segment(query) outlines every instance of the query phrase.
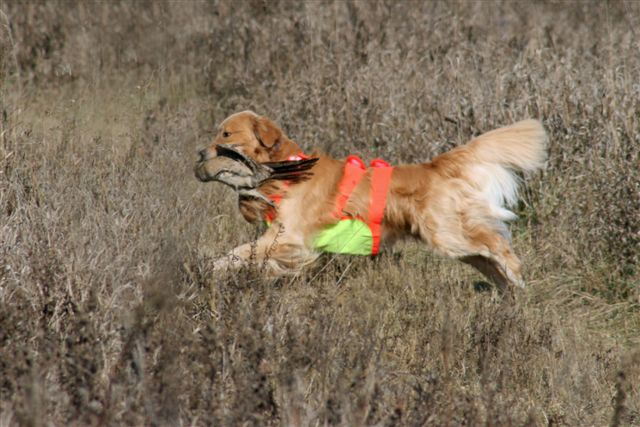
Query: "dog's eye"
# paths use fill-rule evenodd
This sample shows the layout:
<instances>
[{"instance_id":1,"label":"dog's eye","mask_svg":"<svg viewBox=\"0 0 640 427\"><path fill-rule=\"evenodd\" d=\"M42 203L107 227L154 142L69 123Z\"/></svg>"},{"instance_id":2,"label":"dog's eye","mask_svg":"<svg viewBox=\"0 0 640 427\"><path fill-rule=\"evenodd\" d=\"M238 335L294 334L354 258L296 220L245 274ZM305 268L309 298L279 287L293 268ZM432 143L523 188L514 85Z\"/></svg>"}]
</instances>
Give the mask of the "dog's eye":
<instances>
[{"instance_id":1,"label":"dog's eye","mask_svg":"<svg viewBox=\"0 0 640 427\"><path fill-rule=\"evenodd\" d=\"M231 133L226 131L224 132L223 132L222 136L225 138L229 137L230 135L231 137Z\"/></svg>"}]
</instances>

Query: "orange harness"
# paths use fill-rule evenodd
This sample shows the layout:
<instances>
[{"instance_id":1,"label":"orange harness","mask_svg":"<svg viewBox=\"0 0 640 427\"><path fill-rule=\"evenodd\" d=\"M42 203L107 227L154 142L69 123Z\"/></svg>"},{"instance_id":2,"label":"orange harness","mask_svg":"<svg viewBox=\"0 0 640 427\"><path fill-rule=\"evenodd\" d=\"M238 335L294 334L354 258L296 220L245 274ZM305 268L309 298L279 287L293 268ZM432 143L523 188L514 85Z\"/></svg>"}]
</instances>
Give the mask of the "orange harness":
<instances>
[{"instance_id":1,"label":"orange harness","mask_svg":"<svg viewBox=\"0 0 640 427\"><path fill-rule=\"evenodd\" d=\"M393 169L387 162L381 159L374 159L369 163L372 170L371 179L368 215L367 223L360 217L355 218L343 210L352 194L367 172L367 168L362 159L355 155L351 155L346 159L343 176L338 186L335 208L332 214L339 222L329 226L319 234L320 239L316 239L316 248L325 252L375 255L379 252L381 236L381 228L389 186ZM277 212L273 209L269 209L265 215L265 220L269 225L275 218ZM270 196L274 203L279 204L283 197L283 193ZM291 156L286 160L299 160L309 158L301 153L295 156ZM285 188L289 184L285 182Z\"/></svg>"},{"instance_id":2,"label":"orange harness","mask_svg":"<svg viewBox=\"0 0 640 427\"><path fill-rule=\"evenodd\" d=\"M372 170L369 203L368 217L369 219L367 224L371 231L372 238L371 255L376 255L379 251L381 235L381 226L384 215L384 211L386 204L387 195L393 169L387 162L381 159L375 159L370 162ZM347 157L343 176L339 184L336 205L333 215L340 220L353 218L343 210L351 195L366 173L367 169L362 159L354 155Z\"/></svg>"}]
</instances>

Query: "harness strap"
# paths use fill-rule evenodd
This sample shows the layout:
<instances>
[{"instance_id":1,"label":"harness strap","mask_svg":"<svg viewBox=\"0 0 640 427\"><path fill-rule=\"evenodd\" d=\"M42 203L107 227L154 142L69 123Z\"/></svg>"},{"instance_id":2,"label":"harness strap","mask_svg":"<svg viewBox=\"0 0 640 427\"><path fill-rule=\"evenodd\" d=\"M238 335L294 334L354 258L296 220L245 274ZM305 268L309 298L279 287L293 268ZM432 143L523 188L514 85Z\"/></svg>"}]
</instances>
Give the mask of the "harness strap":
<instances>
[{"instance_id":1,"label":"harness strap","mask_svg":"<svg viewBox=\"0 0 640 427\"><path fill-rule=\"evenodd\" d=\"M387 162L381 159L373 159L370 164L372 169L368 215L369 219L368 223L372 236L372 245L371 254L375 255L379 252L381 236L381 226L384 215L384 211L386 204L387 195L393 169ZM345 165L343 177L339 183L338 194L336 201L336 206L333 213L334 217L341 219L345 218L344 208L351 195L367 171L365 164L359 157L353 155L348 157Z\"/></svg>"},{"instance_id":2,"label":"harness strap","mask_svg":"<svg viewBox=\"0 0 640 427\"><path fill-rule=\"evenodd\" d=\"M372 171L369 207L369 226L371 230L373 240L371 254L375 255L379 252L381 236L381 226L384 215L384 211L386 204L387 195L393 169L387 162L381 159L376 159L371 161Z\"/></svg>"},{"instance_id":3,"label":"harness strap","mask_svg":"<svg viewBox=\"0 0 640 427\"><path fill-rule=\"evenodd\" d=\"M387 162L381 159L374 159L369 163L372 168L368 215L369 219L368 224L372 237L371 255L378 254L380 246L382 224L387 197L393 169ZM358 156L350 155L346 160L342 179L339 184L333 216L338 219L349 217L344 212L344 208L353 192L367 172L365 163ZM285 193L270 195L271 200L278 205L286 192L289 182L283 181ZM277 217L275 209L269 209L264 216L268 225ZM302 152L294 156L290 156L287 160L299 160L307 158Z\"/></svg>"},{"instance_id":4,"label":"harness strap","mask_svg":"<svg viewBox=\"0 0 640 427\"><path fill-rule=\"evenodd\" d=\"M340 219L344 217L343 211L349 198L356 187L366 173L366 167L363 161L357 156L352 155L347 158L345 165L344 173L339 185L335 208L333 214L333 216Z\"/></svg>"}]
</instances>

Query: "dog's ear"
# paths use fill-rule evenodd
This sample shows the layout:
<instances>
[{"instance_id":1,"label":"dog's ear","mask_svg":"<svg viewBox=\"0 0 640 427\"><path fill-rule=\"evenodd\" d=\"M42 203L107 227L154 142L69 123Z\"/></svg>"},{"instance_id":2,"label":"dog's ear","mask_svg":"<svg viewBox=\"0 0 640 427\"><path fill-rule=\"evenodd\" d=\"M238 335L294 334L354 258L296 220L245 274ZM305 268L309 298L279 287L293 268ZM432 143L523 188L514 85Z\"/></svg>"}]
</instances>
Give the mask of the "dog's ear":
<instances>
[{"instance_id":1,"label":"dog's ear","mask_svg":"<svg viewBox=\"0 0 640 427\"><path fill-rule=\"evenodd\" d=\"M254 124L254 133L260 144L268 149L277 148L279 145L283 136L282 130L273 122L265 117L261 116L256 118Z\"/></svg>"}]
</instances>

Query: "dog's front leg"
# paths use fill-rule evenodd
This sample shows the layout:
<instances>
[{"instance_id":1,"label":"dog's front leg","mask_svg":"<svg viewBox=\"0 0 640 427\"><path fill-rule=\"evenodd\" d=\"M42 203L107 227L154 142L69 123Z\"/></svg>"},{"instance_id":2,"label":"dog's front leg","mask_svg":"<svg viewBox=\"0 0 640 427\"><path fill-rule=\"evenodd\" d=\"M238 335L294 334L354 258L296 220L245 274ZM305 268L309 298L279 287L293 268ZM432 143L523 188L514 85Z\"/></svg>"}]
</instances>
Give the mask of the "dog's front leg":
<instances>
[{"instance_id":1,"label":"dog's front leg","mask_svg":"<svg viewBox=\"0 0 640 427\"><path fill-rule=\"evenodd\" d=\"M247 244L236 247L225 255L218 258L214 261L213 266L213 270L215 271L227 269L238 268L247 262L247 258L243 257L241 254L245 253Z\"/></svg>"},{"instance_id":2,"label":"dog's front leg","mask_svg":"<svg viewBox=\"0 0 640 427\"><path fill-rule=\"evenodd\" d=\"M263 236L254 242L241 245L233 249L223 256L215 260L213 267L214 270L235 269L243 267L252 263L261 264L268 258L269 245L268 243L270 240L273 244L273 239L267 239Z\"/></svg>"},{"instance_id":3,"label":"dog's front leg","mask_svg":"<svg viewBox=\"0 0 640 427\"><path fill-rule=\"evenodd\" d=\"M264 247L259 239L258 241L241 245L235 248L223 256L216 259L213 265L213 270L236 269L248 265L252 262L258 263L263 262L266 257L264 255Z\"/></svg>"},{"instance_id":4,"label":"dog's front leg","mask_svg":"<svg viewBox=\"0 0 640 427\"><path fill-rule=\"evenodd\" d=\"M259 267L266 266L272 273L281 274L294 272L315 259L315 255L302 244L297 242L285 233L283 225L274 223L257 241L238 246L222 257L214 261L213 270L236 269L253 263Z\"/></svg>"}]
</instances>

